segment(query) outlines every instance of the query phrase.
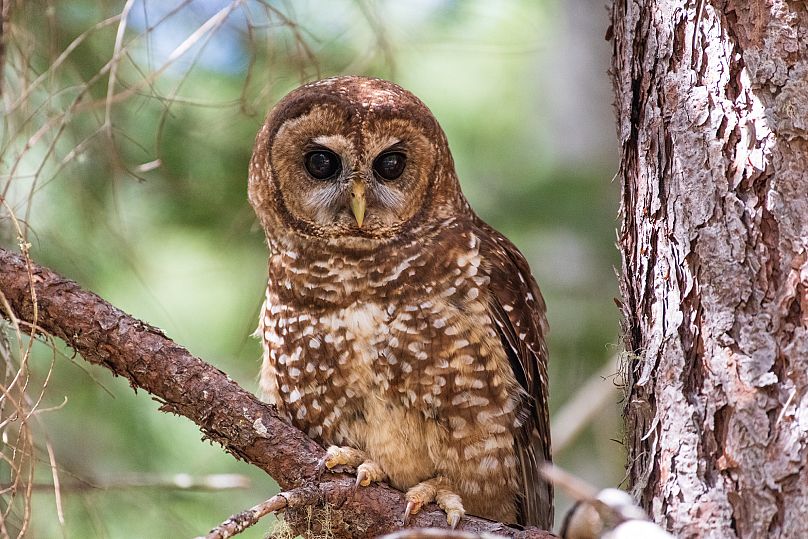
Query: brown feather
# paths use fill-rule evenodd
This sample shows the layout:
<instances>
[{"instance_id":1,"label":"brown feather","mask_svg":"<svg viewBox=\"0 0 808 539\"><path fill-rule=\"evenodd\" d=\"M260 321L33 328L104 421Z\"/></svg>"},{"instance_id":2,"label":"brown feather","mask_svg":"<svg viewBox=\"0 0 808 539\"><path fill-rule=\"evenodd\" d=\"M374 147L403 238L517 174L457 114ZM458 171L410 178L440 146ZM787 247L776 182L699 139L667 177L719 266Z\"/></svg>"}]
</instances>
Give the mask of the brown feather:
<instances>
[{"instance_id":1,"label":"brown feather","mask_svg":"<svg viewBox=\"0 0 808 539\"><path fill-rule=\"evenodd\" d=\"M539 472L542 462L551 460L551 445L548 410L547 355L546 336L548 330L544 300L523 256L512 243L478 218L477 223L482 230L481 236L488 238L482 253L491 260L495 268L491 273L491 312L516 377L525 392L523 403L524 421L515 438L519 470L521 496L518 505L519 523L534 525L548 529L553 520L553 487Z\"/></svg>"}]
</instances>

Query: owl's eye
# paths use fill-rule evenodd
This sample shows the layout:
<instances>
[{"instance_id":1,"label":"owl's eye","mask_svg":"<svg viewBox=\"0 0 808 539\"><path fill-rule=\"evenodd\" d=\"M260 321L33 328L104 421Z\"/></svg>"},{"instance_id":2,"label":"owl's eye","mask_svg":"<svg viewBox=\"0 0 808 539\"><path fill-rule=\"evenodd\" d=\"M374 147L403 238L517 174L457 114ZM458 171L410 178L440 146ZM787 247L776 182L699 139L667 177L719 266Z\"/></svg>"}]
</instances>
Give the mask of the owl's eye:
<instances>
[{"instance_id":1,"label":"owl's eye","mask_svg":"<svg viewBox=\"0 0 808 539\"><path fill-rule=\"evenodd\" d=\"M398 152L391 152L380 155L374 162L373 168L376 173L382 178L386 180L395 180L403 173L406 163L406 158L405 154Z\"/></svg>"},{"instance_id":2,"label":"owl's eye","mask_svg":"<svg viewBox=\"0 0 808 539\"><path fill-rule=\"evenodd\" d=\"M333 152L326 150L316 150L306 154L304 162L306 169L310 175L316 179L323 180L331 178L339 172L341 167L341 162L339 157Z\"/></svg>"}]
</instances>

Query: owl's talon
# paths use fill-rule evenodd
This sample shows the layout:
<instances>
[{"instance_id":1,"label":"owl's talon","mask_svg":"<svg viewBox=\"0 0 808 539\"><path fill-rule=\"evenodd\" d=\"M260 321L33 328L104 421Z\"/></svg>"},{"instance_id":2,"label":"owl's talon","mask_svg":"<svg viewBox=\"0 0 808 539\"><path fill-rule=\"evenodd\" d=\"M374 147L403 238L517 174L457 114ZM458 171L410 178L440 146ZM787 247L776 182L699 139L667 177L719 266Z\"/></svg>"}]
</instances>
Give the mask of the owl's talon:
<instances>
[{"instance_id":1,"label":"owl's talon","mask_svg":"<svg viewBox=\"0 0 808 539\"><path fill-rule=\"evenodd\" d=\"M368 473L366 469L361 469L357 471L357 476L356 481L354 487L354 491L360 486L368 486L371 481Z\"/></svg>"},{"instance_id":2,"label":"owl's talon","mask_svg":"<svg viewBox=\"0 0 808 539\"><path fill-rule=\"evenodd\" d=\"M441 488L437 490L436 501L441 508L447 513L447 522L454 530L465 514L465 511L460 496L448 489Z\"/></svg>"},{"instance_id":3,"label":"owl's talon","mask_svg":"<svg viewBox=\"0 0 808 539\"><path fill-rule=\"evenodd\" d=\"M447 522L450 526L453 531L456 528L459 522L462 517L462 515L457 512L447 512Z\"/></svg>"},{"instance_id":4,"label":"owl's talon","mask_svg":"<svg viewBox=\"0 0 808 539\"><path fill-rule=\"evenodd\" d=\"M417 514L420 510L422 503L409 500L407 504L403 518L403 524L406 525L409 523L409 519L411 515Z\"/></svg>"},{"instance_id":5,"label":"owl's talon","mask_svg":"<svg viewBox=\"0 0 808 539\"><path fill-rule=\"evenodd\" d=\"M333 455L328 452L319 460L317 467L317 476L319 481L322 477L322 476L326 470L330 470L338 464L338 463L334 461Z\"/></svg>"},{"instance_id":6,"label":"owl's talon","mask_svg":"<svg viewBox=\"0 0 808 539\"><path fill-rule=\"evenodd\" d=\"M387 476L379 464L371 460L366 460L357 467L357 486L361 485L365 487L370 485L373 482L380 482L385 480Z\"/></svg>"},{"instance_id":7,"label":"owl's talon","mask_svg":"<svg viewBox=\"0 0 808 539\"><path fill-rule=\"evenodd\" d=\"M336 446L328 446L325 455L321 461L322 466L329 470L337 466L342 465L355 468L366 460L364 452L353 448Z\"/></svg>"},{"instance_id":8,"label":"owl's talon","mask_svg":"<svg viewBox=\"0 0 808 539\"><path fill-rule=\"evenodd\" d=\"M322 474L326 469L330 470L338 466L347 466L356 469L356 480L352 489L351 496L353 498L359 486L368 486L372 483L386 480L386 474L379 464L367 458L366 454L360 450L348 447L330 446L326 451L326 455L323 457L318 465L318 479L321 478Z\"/></svg>"},{"instance_id":9,"label":"owl's talon","mask_svg":"<svg viewBox=\"0 0 808 539\"><path fill-rule=\"evenodd\" d=\"M369 486L373 482L379 482L386 479L386 475L380 466L376 463L370 460L367 460L358 466L357 471L357 476L356 481L352 490L352 497L354 496L356 491L360 486L365 487Z\"/></svg>"},{"instance_id":10,"label":"owl's talon","mask_svg":"<svg viewBox=\"0 0 808 539\"><path fill-rule=\"evenodd\" d=\"M357 473L357 477L352 489L350 497L352 499L354 498L358 489L360 485L365 486L369 485L369 480L367 480L367 473L363 471Z\"/></svg>"},{"instance_id":11,"label":"owl's talon","mask_svg":"<svg viewBox=\"0 0 808 539\"><path fill-rule=\"evenodd\" d=\"M317 478L319 482L321 480L324 473L327 469L329 469L326 464L326 458L328 457L325 457L321 458L317 465L316 470Z\"/></svg>"},{"instance_id":12,"label":"owl's talon","mask_svg":"<svg viewBox=\"0 0 808 539\"><path fill-rule=\"evenodd\" d=\"M461 498L453 490L452 484L443 477L435 477L414 486L407 491L406 496L408 502L404 518L404 524L407 524L409 516L418 512L423 505L435 501L447 515L447 523L452 529L456 528L465 513Z\"/></svg>"}]
</instances>

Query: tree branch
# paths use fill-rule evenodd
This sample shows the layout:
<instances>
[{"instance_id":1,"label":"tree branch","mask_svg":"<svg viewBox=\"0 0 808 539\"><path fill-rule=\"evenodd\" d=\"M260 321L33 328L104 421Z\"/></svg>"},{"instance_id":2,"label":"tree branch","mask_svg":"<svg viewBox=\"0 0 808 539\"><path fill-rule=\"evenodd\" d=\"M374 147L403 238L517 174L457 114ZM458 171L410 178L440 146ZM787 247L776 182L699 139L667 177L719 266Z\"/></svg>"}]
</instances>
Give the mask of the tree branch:
<instances>
[{"instance_id":1,"label":"tree branch","mask_svg":"<svg viewBox=\"0 0 808 539\"><path fill-rule=\"evenodd\" d=\"M301 432L279 419L274 409L243 389L223 372L195 357L164 335L159 329L133 318L77 284L46 268L33 264L23 256L0 249L0 292L10 306L14 317L27 323L22 328L38 327L63 340L91 363L101 365L128 379L133 388L146 390L162 405L160 410L184 416L196 423L206 437L219 443L231 454L262 469L275 479L283 490L307 487L313 490L312 499L318 500L313 519L307 510L287 509L285 518L297 533L306 523L327 521L336 537L370 537L399 530L406 503L402 493L383 484L360 489L352 496L354 479L343 475L326 474L318 485L317 464L325 451ZM520 529L474 517L465 517L459 527L473 533L490 533L519 538L548 538L554 535L534 528ZM410 519L413 527L446 527L446 517L435 505L431 505ZM37 302L36 323L34 312L33 295ZM317 511L324 513L324 519L317 518Z\"/></svg>"}]
</instances>

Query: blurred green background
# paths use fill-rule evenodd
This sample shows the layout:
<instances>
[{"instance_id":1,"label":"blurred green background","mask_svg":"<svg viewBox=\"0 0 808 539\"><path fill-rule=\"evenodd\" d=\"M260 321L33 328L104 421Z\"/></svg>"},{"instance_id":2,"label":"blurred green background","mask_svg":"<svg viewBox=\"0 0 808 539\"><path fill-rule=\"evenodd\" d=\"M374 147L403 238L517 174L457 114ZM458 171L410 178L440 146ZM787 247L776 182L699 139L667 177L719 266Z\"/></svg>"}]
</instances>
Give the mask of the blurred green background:
<instances>
[{"instance_id":1,"label":"blurred green background","mask_svg":"<svg viewBox=\"0 0 808 539\"><path fill-rule=\"evenodd\" d=\"M612 182L617 163L609 81L606 9L597 0L481 0L230 2L217 0L57 1L12 2L3 84L2 186L8 206L0 209L0 241L4 247L18 249L10 208L25 229L34 259L72 278L129 313L159 327L193 353L224 370L247 389L255 391L260 349L252 337L264 288L266 253L263 235L246 200L246 170L255 134L271 104L302 82L337 74L362 74L386 77L413 91L432 109L447 133L463 187L475 210L525 252L547 301L551 328L551 416L615 354L618 331L615 232L619 187ZM205 441L190 421L157 412L157 403L103 369L90 366L60 345L38 412L36 483L43 487L34 493L29 537L191 537L273 494L278 488L270 478ZM617 486L624 472L617 388L575 441L555 453L557 463L600 486ZM126 479L176 474L239 473L251 478L251 487L234 491L191 492L161 487L123 488ZM30 362L33 395L43 388L55 353L40 344ZM44 446L47 435L59 466L65 524L59 523ZM120 17L128 9L115 69L114 104L105 104ZM218 13L223 24L205 32L177 59L177 47ZM25 515L14 506L6 520L11 535ZM262 537L272 524L267 520L242 537ZM9 465L0 461L0 483L9 483ZM558 493L556 523L569 501ZM60 61L58 56L85 31L77 46ZM110 488L78 489L89 482Z\"/></svg>"}]
</instances>

